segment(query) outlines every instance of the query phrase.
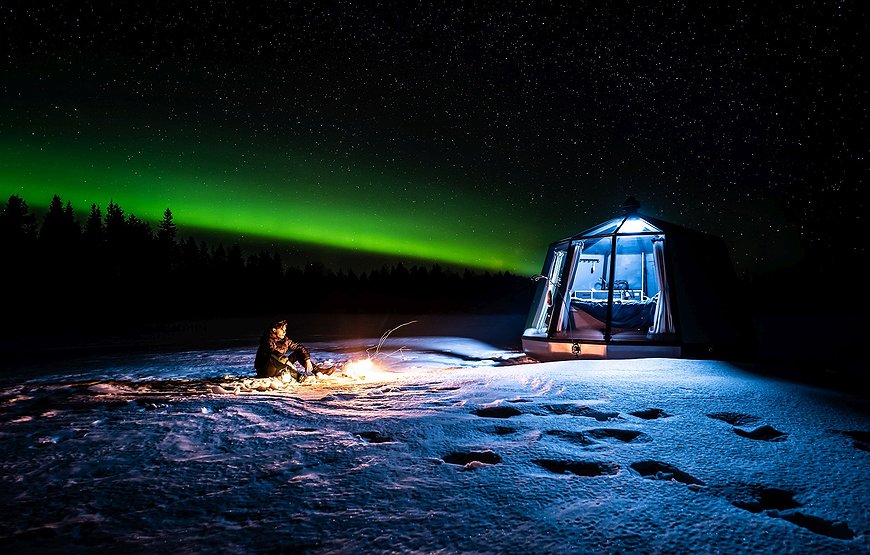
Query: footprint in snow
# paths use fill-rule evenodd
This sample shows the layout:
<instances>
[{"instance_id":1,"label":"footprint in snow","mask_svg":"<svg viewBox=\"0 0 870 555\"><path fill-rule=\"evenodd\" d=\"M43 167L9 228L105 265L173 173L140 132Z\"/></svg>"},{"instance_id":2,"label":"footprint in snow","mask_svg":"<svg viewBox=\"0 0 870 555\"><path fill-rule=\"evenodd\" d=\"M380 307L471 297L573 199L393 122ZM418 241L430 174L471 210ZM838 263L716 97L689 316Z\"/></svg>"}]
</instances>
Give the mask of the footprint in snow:
<instances>
[{"instance_id":1,"label":"footprint in snow","mask_svg":"<svg viewBox=\"0 0 870 555\"><path fill-rule=\"evenodd\" d=\"M632 412L628 413L633 416L647 420L650 420L670 417L671 415L667 413L663 410L659 408L650 408L648 409Z\"/></svg>"},{"instance_id":2,"label":"footprint in snow","mask_svg":"<svg viewBox=\"0 0 870 555\"><path fill-rule=\"evenodd\" d=\"M735 491L729 493L725 496L735 498L730 502L735 506L753 513L760 513L767 510L784 510L796 508L803 505L794 499L794 492L779 488L753 485L751 485L745 488L741 488Z\"/></svg>"},{"instance_id":3,"label":"footprint in snow","mask_svg":"<svg viewBox=\"0 0 870 555\"><path fill-rule=\"evenodd\" d=\"M708 417L721 420L732 425L732 429L736 434L749 439L764 441L775 442L783 441L787 438L788 433L780 431L769 425L764 425L751 430L744 429L742 428L756 422L760 419L755 416L741 413L729 412L719 412L715 413L707 413Z\"/></svg>"},{"instance_id":4,"label":"footprint in snow","mask_svg":"<svg viewBox=\"0 0 870 555\"><path fill-rule=\"evenodd\" d=\"M580 406L572 404L558 404L556 405L544 405L542 408L549 413L557 415L563 415L580 416L592 418L602 422L607 420L620 419L619 412L605 412L597 410L587 406Z\"/></svg>"},{"instance_id":5,"label":"footprint in snow","mask_svg":"<svg viewBox=\"0 0 870 555\"><path fill-rule=\"evenodd\" d=\"M856 535L845 522L828 520L801 512L796 509L804 505L794 499L794 493L785 489L763 486L751 485L727 493L726 496L737 498L731 501L734 506L758 514L762 513L769 517L780 518L817 534L844 540L852 540Z\"/></svg>"},{"instance_id":6,"label":"footprint in snow","mask_svg":"<svg viewBox=\"0 0 870 555\"><path fill-rule=\"evenodd\" d=\"M587 430L584 433L593 438L600 440L616 440L624 443L635 442L646 442L651 441L650 436L642 432L635 430L629 430L610 428L595 429Z\"/></svg>"},{"instance_id":7,"label":"footprint in snow","mask_svg":"<svg viewBox=\"0 0 870 555\"><path fill-rule=\"evenodd\" d=\"M812 515L808 515L798 511L768 511L768 516L780 518L818 534L839 539L850 540L854 538L855 534L849 527L847 523L840 521L831 521L818 517Z\"/></svg>"},{"instance_id":8,"label":"footprint in snow","mask_svg":"<svg viewBox=\"0 0 870 555\"><path fill-rule=\"evenodd\" d=\"M784 441L788 437L787 433L780 431L769 425L765 425L749 431L734 427L733 431L740 436L755 440L774 442Z\"/></svg>"},{"instance_id":9,"label":"footprint in snow","mask_svg":"<svg viewBox=\"0 0 870 555\"><path fill-rule=\"evenodd\" d=\"M619 470L619 466L614 463L599 461L576 461L549 459L534 459L533 463L555 474L572 474L585 477L592 477L617 474Z\"/></svg>"},{"instance_id":10,"label":"footprint in snow","mask_svg":"<svg viewBox=\"0 0 870 555\"><path fill-rule=\"evenodd\" d=\"M489 433L495 435L509 435L517 433L518 430L516 428L504 426L495 426L492 428L483 430L484 432Z\"/></svg>"},{"instance_id":11,"label":"footprint in snow","mask_svg":"<svg viewBox=\"0 0 870 555\"><path fill-rule=\"evenodd\" d=\"M741 413L731 412L717 412L715 413L709 413L705 416L723 421L734 426L743 426L757 422L760 418L755 416Z\"/></svg>"},{"instance_id":12,"label":"footprint in snow","mask_svg":"<svg viewBox=\"0 0 870 555\"><path fill-rule=\"evenodd\" d=\"M497 406L495 407L488 407L477 409L474 412L477 416L489 418L501 418L505 419L522 414L518 409L508 406Z\"/></svg>"},{"instance_id":13,"label":"footprint in snow","mask_svg":"<svg viewBox=\"0 0 870 555\"><path fill-rule=\"evenodd\" d=\"M370 443L386 443L395 441L391 437L384 435L378 431L363 431L361 432L357 432L353 435L355 435L366 440Z\"/></svg>"},{"instance_id":14,"label":"footprint in snow","mask_svg":"<svg viewBox=\"0 0 870 555\"><path fill-rule=\"evenodd\" d=\"M705 485L704 482L685 472L667 463L653 460L634 462L630 465L631 469L641 476L645 478L656 480L670 480L679 482L696 487Z\"/></svg>"},{"instance_id":15,"label":"footprint in snow","mask_svg":"<svg viewBox=\"0 0 870 555\"><path fill-rule=\"evenodd\" d=\"M595 445L597 442L590 438L583 432L577 431L555 430L550 430L546 432L547 435L554 436L574 444L585 446Z\"/></svg>"},{"instance_id":16,"label":"footprint in snow","mask_svg":"<svg viewBox=\"0 0 870 555\"><path fill-rule=\"evenodd\" d=\"M651 441L650 437L642 432L634 430L611 429L604 428L581 431L549 430L546 434L558 437L572 443L584 446L597 445L599 441L610 441L614 440L625 443L634 442L646 442Z\"/></svg>"},{"instance_id":17,"label":"footprint in snow","mask_svg":"<svg viewBox=\"0 0 870 555\"><path fill-rule=\"evenodd\" d=\"M450 464L462 466L464 470L475 470L483 467L500 463L502 460L498 454L490 450L482 451L460 452L453 452L441 457L443 461Z\"/></svg>"},{"instance_id":18,"label":"footprint in snow","mask_svg":"<svg viewBox=\"0 0 870 555\"><path fill-rule=\"evenodd\" d=\"M842 430L834 432L850 438L853 440L853 447L860 450L866 451L870 451L870 432L866 431L851 431Z\"/></svg>"}]
</instances>

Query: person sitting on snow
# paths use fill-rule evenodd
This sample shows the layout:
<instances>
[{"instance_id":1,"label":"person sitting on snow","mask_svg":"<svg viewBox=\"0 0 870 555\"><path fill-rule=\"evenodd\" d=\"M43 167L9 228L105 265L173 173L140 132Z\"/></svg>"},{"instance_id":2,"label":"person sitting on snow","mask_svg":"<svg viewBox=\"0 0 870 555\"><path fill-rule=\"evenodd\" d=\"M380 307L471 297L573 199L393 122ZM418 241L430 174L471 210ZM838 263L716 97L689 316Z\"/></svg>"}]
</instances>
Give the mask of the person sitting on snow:
<instances>
[{"instance_id":1,"label":"person sitting on snow","mask_svg":"<svg viewBox=\"0 0 870 555\"><path fill-rule=\"evenodd\" d=\"M275 377L287 372L297 381L301 382L311 375L324 374L331 374L331 369L321 368L313 363L308 350L305 346L286 337L287 320L278 320L271 323L262 335L254 363L258 378ZM296 361L305 367L300 373L295 366Z\"/></svg>"}]
</instances>

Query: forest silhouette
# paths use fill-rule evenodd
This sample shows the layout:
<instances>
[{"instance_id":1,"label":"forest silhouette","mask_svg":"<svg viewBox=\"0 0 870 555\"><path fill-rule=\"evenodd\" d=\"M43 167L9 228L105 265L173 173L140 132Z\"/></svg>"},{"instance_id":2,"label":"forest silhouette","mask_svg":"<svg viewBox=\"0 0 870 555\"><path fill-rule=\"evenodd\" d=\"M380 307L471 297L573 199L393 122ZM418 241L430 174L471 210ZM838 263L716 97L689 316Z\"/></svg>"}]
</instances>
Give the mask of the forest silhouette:
<instances>
[{"instance_id":1,"label":"forest silhouette","mask_svg":"<svg viewBox=\"0 0 870 555\"><path fill-rule=\"evenodd\" d=\"M6 287L3 327L16 332L42 325L86 326L90 329L172 322L191 319L244 317L265 314L331 312L356 313L466 312L515 313L528 311L534 286L530 278L507 273L447 269L437 264L427 267L400 263L358 273L351 269L332 270L315 259L298 266L287 265L275 251L244 252L239 242L210 244L190 236L182 237L168 207L156 228L110 200L105 210L93 203L84 222L80 221L73 206L55 194L42 218L36 217L23 197L11 195L0 213L0 250Z\"/></svg>"}]
</instances>

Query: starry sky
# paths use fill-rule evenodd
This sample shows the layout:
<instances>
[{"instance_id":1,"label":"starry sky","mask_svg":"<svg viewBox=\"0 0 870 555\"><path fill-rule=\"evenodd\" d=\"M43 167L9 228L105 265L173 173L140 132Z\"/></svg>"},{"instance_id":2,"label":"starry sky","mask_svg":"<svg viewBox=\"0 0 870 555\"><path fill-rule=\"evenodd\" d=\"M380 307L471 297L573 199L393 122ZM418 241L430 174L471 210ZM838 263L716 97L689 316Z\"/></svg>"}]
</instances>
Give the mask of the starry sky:
<instances>
[{"instance_id":1,"label":"starry sky","mask_svg":"<svg viewBox=\"0 0 870 555\"><path fill-rule=\"evenodd\" d=\"M135 216L155 223L169 207L181 231L280 246L301 258L320 256L338 266L363 259L437 263L526 274L539 272L548 243L614 217L628 194L642 202L640 212L724 237L739 273L772 271L793 266L818 252L847 257L864 256L857 237L866 207L862 194L867 166L866 7L859 1L772 3L731 2L697 3L543 2L104 1L3 2L0 16L0 196L20 195L35 209L46 207L55 193L81 211L113 201Z\"/></svg>"}]
</instances>

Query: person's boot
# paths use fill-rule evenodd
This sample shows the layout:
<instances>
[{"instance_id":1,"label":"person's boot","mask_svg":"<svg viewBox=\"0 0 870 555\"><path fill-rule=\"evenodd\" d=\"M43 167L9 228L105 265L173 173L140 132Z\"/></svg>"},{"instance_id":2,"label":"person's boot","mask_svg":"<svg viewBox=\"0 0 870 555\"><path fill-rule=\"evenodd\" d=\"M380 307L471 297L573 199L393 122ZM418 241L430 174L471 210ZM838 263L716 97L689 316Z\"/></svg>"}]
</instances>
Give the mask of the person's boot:
<instances>
[{"instance_id":1,"label":"person's boot","mask_svg":"<svg viewBox=\"0 0 870 555\"><path fill-rule=\"evenodd\" d=\"M314 365L314 370L316 374L331 375L335 369L334 365L329 366L321 365Z\"/></svg>"},{"instance_id":2,"label":"person's boot","mask_svg":"<svg viewBox=\"0 0 870 555\"><path fill-rule=\"evenodd\" d=\"M301 372L294 368L290 368L289 373L292 379L299 383L304 382L307 377L307 373Z\"/></svg>"}]
</instances>

